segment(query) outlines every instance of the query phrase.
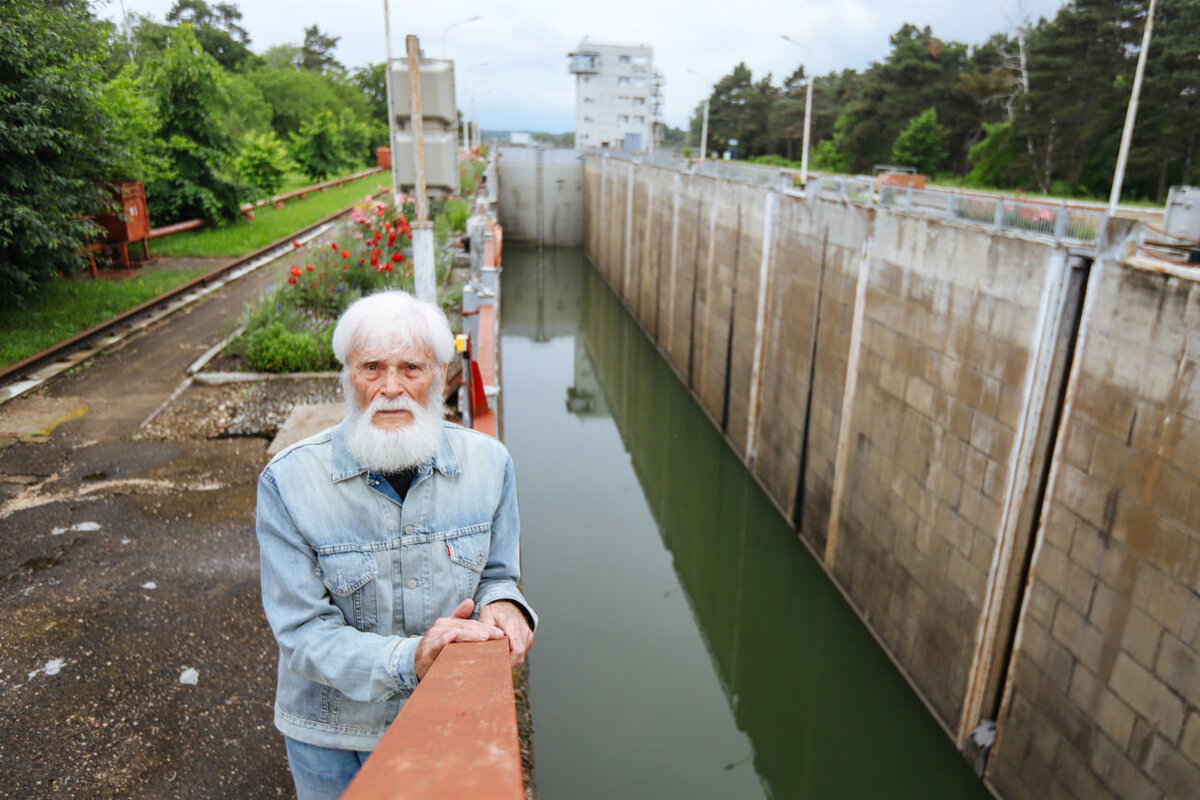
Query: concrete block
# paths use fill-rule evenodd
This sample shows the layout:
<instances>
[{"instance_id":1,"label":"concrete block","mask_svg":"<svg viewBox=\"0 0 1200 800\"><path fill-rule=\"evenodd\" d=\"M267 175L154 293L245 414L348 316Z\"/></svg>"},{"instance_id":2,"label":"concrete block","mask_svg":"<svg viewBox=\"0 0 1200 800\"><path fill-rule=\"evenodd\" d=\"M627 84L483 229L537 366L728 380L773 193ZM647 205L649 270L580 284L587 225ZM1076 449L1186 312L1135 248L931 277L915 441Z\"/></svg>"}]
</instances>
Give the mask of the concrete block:
<instances>
[{"instance_id":1,"label":"concrete block","mask_svg":"<svg viewBox=\"0 0 1200 800\"><path fill-rule=\"evenodd\" d=\"M1085 370L1081 377L1079 390L1075 395L1074 412L1077 418L1120 441L1128 440L1136 405L1134 398L1105 380L1097 378Z\"/></svg>"},{"instance_id":2,"label":"concrete block","mask_svg":"<svg viewBox=\"0 0 1200 800\"><path fill-rule=\"evenodd\" d=\"M1200 707L1200 656L1189 645L1167 632L1163 637L1154 672L1159 677L1185 700L1193 708Z\"/></svg>"},{"instance_id":3,"label":"concrete block","mask_svg":"<svg viewBox=\"0 0 1200 800\"><path fill-rule=\"evenodd\" d=\"M1193 763L1200 763L1200 713L1193 709L1188 715L1180 742L1180 753Z\"/></svg>"},{"instance_id":4,"label":"concrete block","mask_svg":"<svg viewBox=\"0 0 1200 800\"><path fill-rule=\"evenodd\" d=\"M1089 763L1093 771L1115 795L1123 800L1163 800L1162 791L1149 780L1123 750L1119 748L1104 736L1097 736L1093 745Z\"/></svg>"},{"instance_id":5,"label":"concrete block","mask_svg":"<svg viewBox=\"0 0 1200 800\"><path fill-rule=\"evenodd\" d=\"M1064 463L1059 470L1057 483L1054 489L1054 501L1061 503L1095 528L1102 530L1110 530L1112 523L1108 518L1111 509L1109 496L1112 491L1109 487L1084 472Z\"/></svg>"},{"instance_id":6,"label":"concrete block","mask_svg":"<svg viewBox=\"0 0 1200 800\"><path fill-rule=\"evenodd\" d=\"M1182 729L1184 708L1181 702L1164 683L1142 667L1124 653L1120 653L1116 658L1108 684L1112 691L1170 740L1175 740Z\"/></svg>"},{"instance_id":7,"label":"concrete block","mask_svg":"<svg viewBox=\"0 0 1200 800\"><path fill-rule=\"evenodd\" d=\"M323 403L321 404L298 404L291 411L269 446L267 451L268 455L273 455L292 444L339 423L346 412L343 403Z\"/></svg>"},{"instance_id":8,"label":"concrete block","mask_svg":"<svg viewBox=\"0 0 1200 800\"><path fill-rule=\"evenodd\" d=\"M1136 607L1130 609L1119 647L1145 669L1152 669L1156 659L1161 638L1164 632L1163 626Z\"/></svg>"},{"instance_id":9,"label":"concrete block","mask_svg":"<svg viewBox=\"0 0 1200 800\"><path fill-rule=\"evenodd\" d=\"M1159 474L1153 497L1153 507L1166 518L1175 522L1185 529L1195 532L1200 530L1200 503L1196 502L1200 495L1200 480L1174 469L1163 469Z\"/></svg>"},{"instance_id":10,"label":"concrete block","mask_svg":"<svg viewBox=\"0 0 1200 800\"><path fill-rule=\"evenodd\" d=\"M1193 603L1200 601L1188 587L1182 585L1152 566L1143 563L1138 566L1133 591L1133 600L1137 607L1168 630L1177 635L1182 633L1182 621L1188 616L1189 606Z\"/></svg>"},{"instance_id":11,"label":"concrete block","mask_svg":"<svg viewBox=\"0 0 1200 800\"><path fill-rule=\"evenodd\" d=\"M1056 610L1050 634L1075 657L1078 663L1076 669L1081 665L1094 673L1102 669L1101 659L1104 646L1104 639L1101 633L1087 622L1083 615L1066 603L1060 603Z\"/></svg>"},{"instance_id":12,"label":"concrete block","mask_svg":"<svg viewBox=\"0 0 1200 800\"><path fill-rule=\"evenodd\" d=\"M1200 797L1200 766L1184 757L1173 743L1173 737L1167 738L1165 731L1163 735L1154 737L1145 764L1146 771L1157 786L1161 788L1167 798L1193 798Z\"/></svg>"}]
</instances>

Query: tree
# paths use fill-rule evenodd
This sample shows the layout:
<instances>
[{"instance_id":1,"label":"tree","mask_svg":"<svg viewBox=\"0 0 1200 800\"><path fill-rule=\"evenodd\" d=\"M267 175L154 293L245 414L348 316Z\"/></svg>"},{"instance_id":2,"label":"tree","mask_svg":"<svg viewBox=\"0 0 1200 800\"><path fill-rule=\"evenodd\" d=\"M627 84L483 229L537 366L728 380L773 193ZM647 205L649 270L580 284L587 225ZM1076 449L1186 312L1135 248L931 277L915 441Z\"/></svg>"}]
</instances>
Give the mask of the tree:
<instances>
[{"instance_id":1,"label":"tree","mask_svg":"<svg viewBox=\"0 0 1200 800\"><path fill-rule=\"evenodd\" d=\"M897 164L915 167L918 173L933 176L948 154L946 145L947 134L938 122L936 109L929 108L916 117L912 118L897 138L892 148L892 157Z\"/></svg>"},{"instance_id":2,"label":"tree","mask_svg":"<svg viewBox=\"0 0 1200 800\"><path fill-rule=\"evenodd\" d=\"M305 69L316 72L343 71L344 67L332 55L340 38L322 33L316 24L305 28L305 40L301 47L300 66Z\"/></svg>"},{"instance_id":3,"label":"tree","mask_svg":"<svg viewBox=\"0 0 1200 800\"><path fill-rule=\"evenodd\" d=\"M162 24L145 15L137 15L133 31L136 50L141 63L146 63L167 48L171 33L181 24L189 24L197 42L224 70L231 72L245 71L261 61L249 48L250 38L245 28L241 26L242 14L234 3L220 3L210 6L203 0L176 0Z\"/></svg>"},{"instance_id":4,"label":"tree","mask_svg":"<svg viewBox=\"0 0 1200 800\"><path fill-rule=\"evenodd\" d=\"M219 124L219 112L225 99L224 88L225 76L217 62L201 48L188 24L182 24L173 29L167 49L146 67L146 80L153 97L159 121L158 137L170 166L169 173L146 186L150 217L160 224L199 216L216 223L237 218L243 186L221 177L233 154L232 142Z\"/></svg>"},{"instance_id":5,"label":"tree","mask_svg":"<svg viewBox=\"0 0 1200 800\"><path fill-rule=\"evenodd\" d=\"M322 180L340 169L346 161L346 155L342 147L342 140L338 130L336 119L331 111L326 110L319 113L313 118L301 125L299 132L292 136L291 155L307 176L317 180Z\"/></svg>"},{"instance_id":6,"label":"tree","mask_svg":"<svg viewBox=\"0 0 1200 800\"><path fill-rule=\"evenodd\" d=\"M388 105L386 79L386 68L384 63L378 62L355 69L350 77L350 82L362 95L366 100L372 119L386 126L388 122Z\"/></svg>"},{"instance_id":7,"label":"tree","mask_svg":"<svg viewBox=\"0 0 1200 800\"><path fill-rule=\"evenodd\" d=\"M107 55L106 45L86 6L70 4L61 11L36 0L8 0L0 5L0 154L0 304L18 304L41 282L83 265L79 249L96 227L82 217L106 209L111 204L101 182L113 179L123 155L115 142L112 121L101 102L100 67Z\"/></svg>"}]
</instances>

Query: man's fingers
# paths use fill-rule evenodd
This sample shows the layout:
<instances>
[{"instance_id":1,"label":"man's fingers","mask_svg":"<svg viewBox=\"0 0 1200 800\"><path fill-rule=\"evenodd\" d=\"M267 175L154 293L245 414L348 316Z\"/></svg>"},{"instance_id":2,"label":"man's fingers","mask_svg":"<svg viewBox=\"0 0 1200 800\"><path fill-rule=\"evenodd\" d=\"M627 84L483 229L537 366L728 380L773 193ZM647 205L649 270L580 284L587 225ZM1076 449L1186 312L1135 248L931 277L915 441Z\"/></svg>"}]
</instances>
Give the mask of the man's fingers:
<instances>
[{"instance_id":1,"label":"man's fingers","mask_svg":"<svg viewBox=\"0 0 1200 800\"><path fill-rule=\"evenodd\" d=\"M470 597L462 601L455 609L452 613L451 617L457 619L468 619L471 615L474 609L474 602Z\"/></svg>"}]
</instances>

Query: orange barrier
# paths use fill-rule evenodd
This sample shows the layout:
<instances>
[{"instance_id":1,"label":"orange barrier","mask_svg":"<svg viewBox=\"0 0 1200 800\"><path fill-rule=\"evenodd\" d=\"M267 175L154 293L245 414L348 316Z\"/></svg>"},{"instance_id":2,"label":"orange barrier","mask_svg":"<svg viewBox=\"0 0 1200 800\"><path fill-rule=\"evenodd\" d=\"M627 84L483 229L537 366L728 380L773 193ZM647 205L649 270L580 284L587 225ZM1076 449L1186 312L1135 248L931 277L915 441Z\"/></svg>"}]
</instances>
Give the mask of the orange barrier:
<instances>
[{"instance_id":1,"label":"orange barrier","mask_svg":"<svg viewBox=\"0 0 1200 800\"><path fill-rule=\"evenodd\" d=\"M519 800L524 797L522 766L507 639L479 643L451 643L441 653L344 794L341 800L376 800L420 797L426 800Z\"/></svg>"}]
</instances>

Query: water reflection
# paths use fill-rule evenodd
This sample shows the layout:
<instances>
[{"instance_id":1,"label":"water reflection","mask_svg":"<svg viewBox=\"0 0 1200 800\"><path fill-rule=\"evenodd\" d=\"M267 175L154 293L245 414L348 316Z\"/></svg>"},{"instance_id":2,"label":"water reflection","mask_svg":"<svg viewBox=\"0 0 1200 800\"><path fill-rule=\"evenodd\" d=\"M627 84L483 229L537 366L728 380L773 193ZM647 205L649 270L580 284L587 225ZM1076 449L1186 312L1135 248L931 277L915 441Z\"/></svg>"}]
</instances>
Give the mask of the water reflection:
<instances>
[{"instance_id":1,"label":"water reflection","mask_svg":"<svg viewBox=\"0 0 1200 800\"><path fill-rule=\"evenodd\" d=\"M987 796L953 747L646 338L577 250L508 251L505 256L503 342L506 431L520 474L527 592L545 619L533 657L532 697L539 792L543 798L612 797L815 797L962 798Z\"/></svg>"}]
</instances>

